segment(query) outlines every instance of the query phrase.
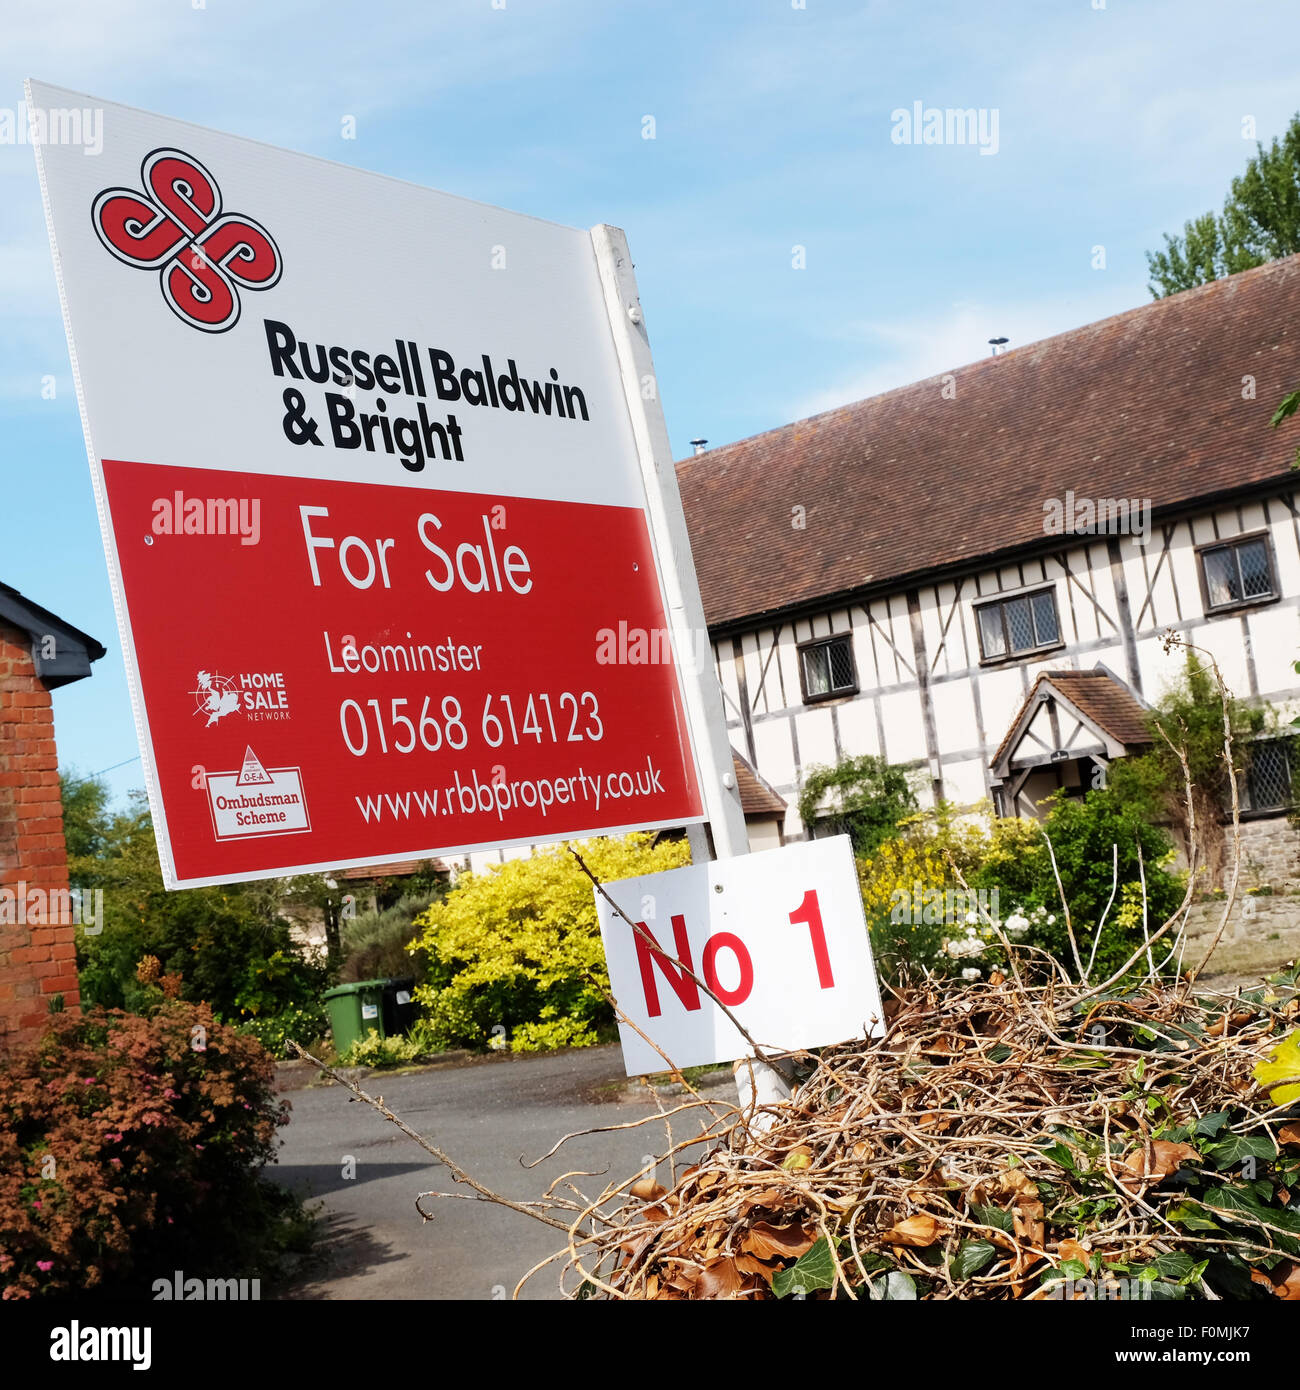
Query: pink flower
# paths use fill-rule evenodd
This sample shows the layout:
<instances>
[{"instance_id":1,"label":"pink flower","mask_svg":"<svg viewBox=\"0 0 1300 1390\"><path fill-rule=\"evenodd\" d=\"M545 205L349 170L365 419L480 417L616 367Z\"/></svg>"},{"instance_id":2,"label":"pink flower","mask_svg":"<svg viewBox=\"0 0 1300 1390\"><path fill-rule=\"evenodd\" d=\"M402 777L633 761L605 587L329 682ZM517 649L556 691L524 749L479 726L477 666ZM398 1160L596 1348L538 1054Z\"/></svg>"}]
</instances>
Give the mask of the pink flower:
<instances>
[{"instance_id":1,"label":"pink flower","mask_svg":"<svg viewBox=\"0 0 1300 1390\"><path fill-rule=\"evenodd\" d=\"M115 1157L109 1160L111 1164L117 1166L121 1166L121 1160Z\"/></svg>"},{"instance_id":2,"label":"pink flower","mask_svg":"<svg viewBox=\"0 0 1300 1390\"><path fill-rule=\"evenodd\" d=\"M33 1203L34 1208L41 1209L42 1203L38 1200L34 1200Z\"/></svg>"},{"instance_id":3,"label":"pink flower","mask_svg":"<svg viewBox=\"0 0 1300 1390\"><path fill-rule=\"evenodd\" d=\"M49 1272L53 1267L53 1261L37 1261L37 1268L42 1272Z\"/></svg>"}]
</instances>

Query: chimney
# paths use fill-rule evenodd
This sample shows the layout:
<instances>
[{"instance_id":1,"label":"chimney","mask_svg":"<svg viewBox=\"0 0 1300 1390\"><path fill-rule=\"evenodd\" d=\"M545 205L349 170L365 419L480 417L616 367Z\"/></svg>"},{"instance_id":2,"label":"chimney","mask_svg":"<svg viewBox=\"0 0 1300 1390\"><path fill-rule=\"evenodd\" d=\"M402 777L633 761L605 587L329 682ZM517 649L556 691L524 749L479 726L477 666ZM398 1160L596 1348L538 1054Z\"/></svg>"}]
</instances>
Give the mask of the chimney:
<instances>
[{"instance_id":1,"label":"chimney","mask_svg":"<svg viewBox=\"0 0 1300 1390\"><path fill-rule=\"evenodd\" d=\"M704 438L697 438L690 441L693 448L694 455L698 456L704 452L707 446L708 440Z\"/></svg>"},{"instance_id":2,"label":"chimney","mask_svg":"<svg viewBox=\"0 0 1300 1390\"><path fill-rule=\"evenodd\" d=\"M1010 341L1006 336L989 339L988 342L992 349L992 355L995 356L999 355L1000 351Z\"/></svg>"}]
</instances>

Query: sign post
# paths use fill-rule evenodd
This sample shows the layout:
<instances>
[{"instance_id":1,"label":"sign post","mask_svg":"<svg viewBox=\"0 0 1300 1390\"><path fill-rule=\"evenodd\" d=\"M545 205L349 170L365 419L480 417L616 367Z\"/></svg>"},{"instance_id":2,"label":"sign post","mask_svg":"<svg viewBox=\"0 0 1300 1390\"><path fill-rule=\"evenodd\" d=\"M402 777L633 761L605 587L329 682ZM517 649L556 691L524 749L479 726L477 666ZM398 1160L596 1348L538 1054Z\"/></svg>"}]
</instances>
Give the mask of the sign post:
<instances>
[{"instance_id":1,"label":"sign post","mask_svg":"<svg viewBox=\"0 0 1300 1390\"><path fill-rule=\"evenodd\" d=\"M617 228L602 224L593 229L592 238L617 354L663 577L673 637L702 778L701 785L714 854L720 860L749 854L748 834L735 776L720 689L712 666L711 647L645 324L626 236ZM742 1108L759 1107L789 1097L791 1080L776 1068L755 1060L736 1064L735 1072ZM692 837L692 856L699 864L710 850L703 836Z\"/></svg>"}]
</instances>

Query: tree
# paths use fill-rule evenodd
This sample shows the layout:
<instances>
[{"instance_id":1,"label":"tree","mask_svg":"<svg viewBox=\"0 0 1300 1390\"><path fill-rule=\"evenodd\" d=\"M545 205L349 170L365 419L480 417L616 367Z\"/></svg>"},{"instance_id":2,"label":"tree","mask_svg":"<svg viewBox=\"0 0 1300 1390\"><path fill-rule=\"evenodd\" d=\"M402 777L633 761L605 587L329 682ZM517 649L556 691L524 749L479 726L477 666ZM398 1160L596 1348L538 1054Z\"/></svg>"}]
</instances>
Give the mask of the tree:
<instances>
[{"instance_id":1,"label":"tree","mask_svg":"<svg viewBox=\"0 0 1300 1390\"><path fill-rule=\"evenodd\" d=\"M1226 845L1223 821L1231 805L1231 789L1224 747L1224 711L1219 689L1211 668L1189 650L1184 669L1147 714L1153 741L1150 752L1114 761L1109 769L1109 785L1123 801L1155 820L1174 825L1190 850L1191 820L1182 765L1170 742L1187 757L1195 815L1197 863L1205 870L1208 888L1218 886L1222 875ZM1240 787L1249 767L1253 741L1276 715L1269 707L1251 706L1229 694L1227 701L1229 722L1233 735L1233 771Z\"/></svg>"},{"instance_id":2,"label":"tree","mask_svg":"<svg viewBox=\"0 0 1300 1390\"><path fill-rule=\"evenodd\" d=\"M181 998L209 1003L222 1018L234 1022L315 1004L326 974L302 958L285 919L286 885L280 879L169 892L163 887L151 817L142 794L136 793L127 812L109 811L107 787L92 780L62 779L70 882L84 891L103 890L103 912L94 934L78 931L78 967L85 1003L142 1010L151 997L137 970L144 957L155 957L163 974L181 976Z\"/></svg>"},{"instance_id":3,"label":"tree","mask_svg":"<svg viewBox=\"0 0 1300 1390\"><path fill-rule=\"evenodd\" d=\"M855 856L865 858L894 833L902 820L916 811L917 805L910 772L873 755L843 758L833 766L820 765L809 768L797 806L802 820L810 830L816 825L823 826L835 834L846 833L852 840Z\"/></svg>"},{"instance_id":4,"label":"tree","mask_svg":"<svg viewBox=\"0 0 1300 1390\"><path fill-rule=\"evenodd\" d=\"M1208 212L1186 223L1181 236L1164 235L1165 249L1147 254L1152 297L1162 298L1300 251L1300 116L1298 112L1279 141L1276 137L1268 149L1258 145L1243 174L1233 180L1221 214Z\"/></svg>"}]
</instances>

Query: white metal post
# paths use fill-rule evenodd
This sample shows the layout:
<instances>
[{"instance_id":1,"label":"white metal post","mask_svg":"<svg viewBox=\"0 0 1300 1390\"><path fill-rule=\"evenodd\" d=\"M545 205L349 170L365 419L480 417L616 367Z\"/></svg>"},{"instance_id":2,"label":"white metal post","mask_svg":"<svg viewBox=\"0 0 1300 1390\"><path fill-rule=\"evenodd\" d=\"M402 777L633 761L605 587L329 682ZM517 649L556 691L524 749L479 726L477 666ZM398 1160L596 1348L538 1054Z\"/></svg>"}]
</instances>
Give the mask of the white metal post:
<instances>
[{"instance_id":1,"label":"white metal post","mask_svg":"<svg viewBox=\"0 0 1300 1390\"><path fill-rule=\"evenodd\" d=\"M654 541L664 586L672 641L681 674L686 713L702 777L702 795L717 858L729 858L749 853L747 831L737 786L720 687L713 666L710 643L654 367L627 240L623 230L604 224L593 227L591 234L640 465ZM752 1065L757 1095L750 1094L750 1064L738 1064L736 1074L743 1104L756 1098L759 1104L789 1096L789 1083L780 1072L756 1062Z\"/></svg>"}]
</instances>

